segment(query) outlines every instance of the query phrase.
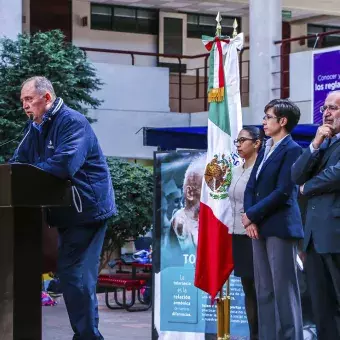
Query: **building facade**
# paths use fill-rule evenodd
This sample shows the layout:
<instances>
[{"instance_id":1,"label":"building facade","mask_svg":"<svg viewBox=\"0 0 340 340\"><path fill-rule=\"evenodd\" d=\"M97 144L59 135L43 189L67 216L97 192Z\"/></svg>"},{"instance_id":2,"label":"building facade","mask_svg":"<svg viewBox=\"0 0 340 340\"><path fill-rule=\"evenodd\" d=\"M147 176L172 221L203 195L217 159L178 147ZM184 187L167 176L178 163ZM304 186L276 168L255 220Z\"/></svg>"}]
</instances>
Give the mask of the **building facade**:
<instances>
[{"instance_id":1,"label":"building facade","mask_svg":"<svg viewBox=\"0 0 340 340\"><path fill-rule=\"evenodd\" d=\"M143 146L142 127L199 126L207 124L207 108L206 95L207 63L206 52L201 41L202 34L214 35L216 26L215 18L218 11L223 15L223 34L231 36L235 18L238 24L237 30L245 33L245 48L240 57L241 64L243 120L245 124L259 124L263 115L263 107L272 98L289 97L300 106L302 113L301 123L311 123L311 54L313 49L340 45L340 35L334 34L317 39L316 34L340 30L340 2L336 0L203 0L92 0L49 0L48 5L42 0L0 0L0 34L14 39L18 33L44 31L57 28L63 31L67 40L84 49L96 68L105 86L95 95L104 101L100 108L90 112L98 121L93 126L98 135L106 155L135 159L151 159L154 148ZM279 43L285 39L313 34L314 38L285 43Z\"/></svg>"}]
</instances>

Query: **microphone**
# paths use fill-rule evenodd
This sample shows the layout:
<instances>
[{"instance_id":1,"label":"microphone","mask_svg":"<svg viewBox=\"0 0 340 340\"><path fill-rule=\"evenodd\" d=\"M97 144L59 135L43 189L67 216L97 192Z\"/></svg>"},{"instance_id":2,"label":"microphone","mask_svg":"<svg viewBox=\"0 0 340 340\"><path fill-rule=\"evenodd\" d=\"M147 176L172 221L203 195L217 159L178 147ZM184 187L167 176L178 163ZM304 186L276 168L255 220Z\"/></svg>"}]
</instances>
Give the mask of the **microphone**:
<instances>
[{"instance_id":1,"label":"microphone","mask_svg":"<svg viewBox=\"0 0 340 340\"><path fill-rule=\"evenodd\" d=\"M11 140L9 140L5 142L0 144L0 149L1 147L13 142L17 141L21 136L21 135L27 127L28 125L29 124L33 122L34 121L34 117L33 114L30 114L29 117L29 119L22 130L20 132L18 136L18 137L15 138Z\"/></svg>"}]
</instances>

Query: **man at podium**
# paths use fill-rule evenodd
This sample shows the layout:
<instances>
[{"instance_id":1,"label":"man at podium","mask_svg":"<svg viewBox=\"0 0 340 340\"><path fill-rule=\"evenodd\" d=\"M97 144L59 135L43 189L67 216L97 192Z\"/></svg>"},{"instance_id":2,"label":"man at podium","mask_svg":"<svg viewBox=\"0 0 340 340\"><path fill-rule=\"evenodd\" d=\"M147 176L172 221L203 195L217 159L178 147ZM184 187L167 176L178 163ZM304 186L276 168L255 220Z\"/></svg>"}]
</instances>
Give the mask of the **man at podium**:
<instances>
[{"instance_id":1,"label":"man at podium","mask_svg":"<svg viewBox=\"0 0 340 340\"><path fill-rule=\"evenodd\" d=\"M25 81L22 86L21 93L21 100L23 108L30 121L25 135L11 159L11 163L27 163L35 166L57 177L70 180L72 184L72 190L73 202L72 206L64 208L52 208L47 210L47 224L57 228L59 237L58 248L58 273L71 325L74 332L73 339L86 340L103 339L98 329L98 304L96 296L96 287L100 255L107 226L107 219L116 213L114 193L106 161L95 134L86 118L80 113L65 105L62 98L57 97L50 81L44 77L36 76Z\"/></svg>"}]
</instances>

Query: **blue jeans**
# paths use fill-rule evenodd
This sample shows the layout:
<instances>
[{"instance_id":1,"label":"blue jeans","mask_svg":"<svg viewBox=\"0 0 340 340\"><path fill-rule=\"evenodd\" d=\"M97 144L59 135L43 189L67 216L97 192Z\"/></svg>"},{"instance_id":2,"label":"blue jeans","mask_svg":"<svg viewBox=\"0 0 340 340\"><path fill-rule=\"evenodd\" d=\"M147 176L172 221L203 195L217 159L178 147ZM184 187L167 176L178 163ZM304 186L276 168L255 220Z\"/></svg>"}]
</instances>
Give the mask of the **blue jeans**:
<instances>
[{"instance_id":1,"label":"blue jeans","mask_svg":"<svg viewBox=\"0 0 340 340\"><path fill-rule=\"evenodd\" d=\"M65 302L72 328L75 334L73 339L82 340L92 340L103 339L98 329L99 320L98 309L98 303L96 295L96 287L98 275L100 256L107 227L106 220L92 224L58 229L59 237L58 260L58 273Z\"/></svg>"}]
</instances>

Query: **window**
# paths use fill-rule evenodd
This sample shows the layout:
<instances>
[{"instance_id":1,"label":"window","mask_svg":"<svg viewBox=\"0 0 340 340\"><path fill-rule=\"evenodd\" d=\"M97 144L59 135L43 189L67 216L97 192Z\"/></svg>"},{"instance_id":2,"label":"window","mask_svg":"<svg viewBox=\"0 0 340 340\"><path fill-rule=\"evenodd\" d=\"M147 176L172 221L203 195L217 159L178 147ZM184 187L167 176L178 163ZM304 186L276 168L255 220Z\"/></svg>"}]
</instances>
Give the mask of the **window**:
<instances>
[{"instance_id":1,"label":"window","mask_svg":"<svg viewBox=\"0 0 340 340\"><path fill-rule=\"evenodd\" d=\"M203 35L214 36L216 32L216 26L217 24L215 16L195 14L188 14L187 19L187 34L188 38L201 38ZM231 37L233 32L233 23L235 18L227 17L223 17L221 24L222 26L222 35L229 36ZM236 18L238 22L240 29L240 25L241 21L240 18Z\"/></svg>"},{"instance_id":2,"label":"window","mask_svg":"<svg viewBox=\"0 0 340 340\"><path fill-rule=\"evenodd\" d=\"M94 29L101 29L110 30L112 26L112 8L107 6L92 6L91 9L91 28Z\"/></svg>"},{"instance_id":3,"label":"window","mask_svg":"<svg viewBox=\"0 0 340 340\"><path fill-rule=\"evenodd\" d=\"M333 26L325 26L310 24L309 23L307 27L308 31L308 35L314 35L318 33L330 32L331 31L340 30L340 25L339 27ZM334 35L325 36L323 37L321 47L329 47L336 46L340 45L340 34L332 34ZM315 47L313 46L318 47L316 44L316 38L314 39L308 39L308 47L312 48Z\"/></svg>"},{"instance_id":4,"label":"window","mask_svg":"<svg viewBox=\"0 0 340 340\"><path fill-rule=\"evenodd\" d=\"M159 30L158 21L158 13L154 11L138 9L137 12L137 29L138 33L153 34L157 35Z\"/></svg>"},{"instance_id":5,"label":"window","mask_svg":"<svg viewBox=\"0 0 340 340\"><path fill-rule=\"evenodd\" d=\"M182 55L183 51L183 37L182 33L183 29L183 20L179 18L175 18L165 17L164 20L164 54L173 54Z\"/></svg>"},{"instance_id":6,"label":"window","mask_svg":"<svg viewBox=\"0 0 340 340\"><path fill-rule=\"evenodd\" d=\"M122 32L150 34L158 34L158 12L155 10L143 9L127 7L91 4L91 29L102 30L108 30Z\"/></svg>"}]
</instances>

